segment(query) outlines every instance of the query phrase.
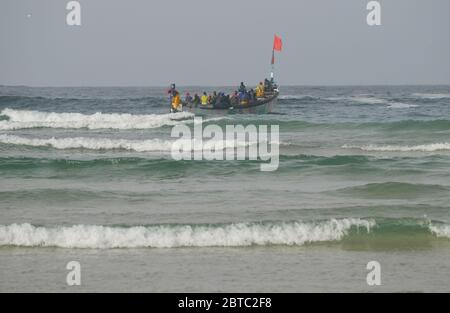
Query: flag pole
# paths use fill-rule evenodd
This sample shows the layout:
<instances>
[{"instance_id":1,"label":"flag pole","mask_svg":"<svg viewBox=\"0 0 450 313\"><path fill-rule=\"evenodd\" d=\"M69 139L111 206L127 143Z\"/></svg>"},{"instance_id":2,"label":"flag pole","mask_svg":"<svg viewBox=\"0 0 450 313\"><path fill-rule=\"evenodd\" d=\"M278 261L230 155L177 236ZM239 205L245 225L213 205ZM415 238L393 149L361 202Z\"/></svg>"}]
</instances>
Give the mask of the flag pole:
<instances>
[{"instance_id":1,"label":"flag pole","mask_svg":"<svg viewBox=\"0 0 450 313\"><path fill-rule=\"evenodd\" d=\"M270 76L271 80L274 80L275 61L275 51L273 48L272 55L271 70Z\"/></svg>"},{"instance_id":2,"label":"flag pole","mask_svg":"<svg viewBox=\"0 0 450 313\"><path fill-rule=\"evenodd\" d=\"M272 68L270 74L270 78L272 79L274 78L275 64L275 50L272 50Z\"/></svg>"}]
</instances>

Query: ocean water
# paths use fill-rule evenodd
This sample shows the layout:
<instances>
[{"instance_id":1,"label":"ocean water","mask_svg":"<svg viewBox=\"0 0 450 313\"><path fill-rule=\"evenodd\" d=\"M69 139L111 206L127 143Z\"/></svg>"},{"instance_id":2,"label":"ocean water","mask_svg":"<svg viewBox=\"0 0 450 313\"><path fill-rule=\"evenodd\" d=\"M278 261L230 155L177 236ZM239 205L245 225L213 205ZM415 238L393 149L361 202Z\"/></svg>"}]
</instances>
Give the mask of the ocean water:
<instances>
[{"instance_id":1,"label":"ocean water","mask_svg":"<svg viewBox=\"0 0 450 313\"><path fill-rule=\"evenodd\" d=\"M175 161L170 157L172 127L181 123L193 128L194 114L189 112L170 115L164 88L52 88L0 87L0 292L21 291L56 291L79 292L90 291L217 292L380 291L413 292L450 290L450 86L445 86L379 87L282 87L276 113L264 115L203 116L205 124L280 125L280 165L276 172L260 172L260 161ZM66 263L77 260L82 266L82 286L68 287L66 283ZM371 287L366 284L367 263L374 260L382 265L382 286ZM186 87L182 91L231 90L227 88Z\"/></svg>"}]
</instances>

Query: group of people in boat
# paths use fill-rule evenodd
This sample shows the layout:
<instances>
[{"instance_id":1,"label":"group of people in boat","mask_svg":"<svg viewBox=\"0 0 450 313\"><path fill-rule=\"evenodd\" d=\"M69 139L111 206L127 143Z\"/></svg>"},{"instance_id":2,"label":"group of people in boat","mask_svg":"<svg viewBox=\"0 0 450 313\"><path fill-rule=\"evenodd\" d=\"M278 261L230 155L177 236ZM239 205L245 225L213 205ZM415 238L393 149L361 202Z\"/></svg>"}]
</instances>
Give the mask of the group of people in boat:
<instances>
[{"instance_id":1,"label":"group of people in boat","mask_svg":"<svg viewBox=\"0 0 450 313\"><path fill-rule=\"evenodd\" d=\"M171 105L171 112L181 112L184 106L191 108L201 106L211 106L216 109L226 109L231 108L237 105L248 105L264 99L269 95L271 95L278 88L273 79L265 79L264 82L260 82L255 89L248 89L242 81L238 89L231 94L226 94L222 92L217 92L215 91L211 94L204 92L200 95L196 93L192 96L189 92L187 92L183 101L181 98L181 94L177 91L175 83L174 85L173 83L168 91L169 98Z\"/></svg>"}]
</instances>

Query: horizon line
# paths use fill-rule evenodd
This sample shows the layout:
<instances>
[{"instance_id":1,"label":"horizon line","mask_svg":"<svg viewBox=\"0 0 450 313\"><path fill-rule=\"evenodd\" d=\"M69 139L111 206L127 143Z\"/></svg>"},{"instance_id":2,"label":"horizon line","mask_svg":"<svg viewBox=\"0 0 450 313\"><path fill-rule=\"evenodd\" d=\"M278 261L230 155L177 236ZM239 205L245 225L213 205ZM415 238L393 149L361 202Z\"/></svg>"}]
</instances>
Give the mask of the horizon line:
<instances>
[{"instance_id":1,"label":"horizon line","mask_svg":"<svg viewBox=\"0 0 450 313\"><path fill-rule=\"evenodd\" d=\"M438 87L450 87L450 83L441 83L435 84L427 83L425 84L291 84L281 85L281 87L429 87L433 86ZM28 85L18 84L16 85L0 84L0 87L16 87L39 88L166 88L171 85L170 83L166 85L62 85L58 86L46 85ZM213 88L215 87L234 88L240 84L232 85L185 85L181 84L176 86L182 88L190 87L194 88L199 87Z\"/></svg>"}]
</instances>

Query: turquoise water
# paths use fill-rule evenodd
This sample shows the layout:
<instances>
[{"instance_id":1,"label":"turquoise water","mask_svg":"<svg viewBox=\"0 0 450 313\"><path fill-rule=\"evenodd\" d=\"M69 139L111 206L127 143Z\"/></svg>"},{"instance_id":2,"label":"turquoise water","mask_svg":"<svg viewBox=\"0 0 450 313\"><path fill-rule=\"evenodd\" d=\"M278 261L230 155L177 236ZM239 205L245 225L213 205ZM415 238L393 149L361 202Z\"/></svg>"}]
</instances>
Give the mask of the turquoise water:
<instances>
[{"instance_id":1,"label":"turquoise water","mask_svg":"<svg viewBox=\"0 0 450 313\"><path fill-rule=\"evenodd\" d=\"M206 124L280 125L280 166L276 172L260 172L260 161L174 161L170 155L172 126L182 124L192 127L193 113L169 115L164 88L50 88L0 87L0 250L4 279L0 290L55 290L63 288L64 280L57 281L58 274L51 269L41 281L38 274L54 262L78 257L97 270L82 290L117 290L131 283L133 291L233 291L240 282L245 291L325 291L342 290L371 291L365 284L365 264L373 259L385 260L391 275L384 286L386 291L448 291L450 284L438 278L450 271L446 258L450 253L450 86L410 87L282 87L276 114L256 115L203 116ZM177 273L182 263L193 273L183 277L192 283L183 287L180 276L173 274L159 279L157 284L148 276L137 278L136 273L152 267L151 272ZM129 260L129 268L122 280L116 277L113 284L104 284L99 277L116 271ZM29 275L38 281L32 286L16 276L21 270L20 259L26 268L36 262L37 269ZM189 87L180 89L193 91L230 90L226 88ZM319 274L327 269L336 271L331 282ZM441 275L430 274L428 268L442 266ZM97 262L104 257L108 260L102 271ZM252 275L239 275L247 267L251 268ZM220 287L211 283L215 278L224 282ZM201 268L212 270L209 274L201 275ZM258 284L258 276L267 283Z\"/></svg>"}]
</instances>

